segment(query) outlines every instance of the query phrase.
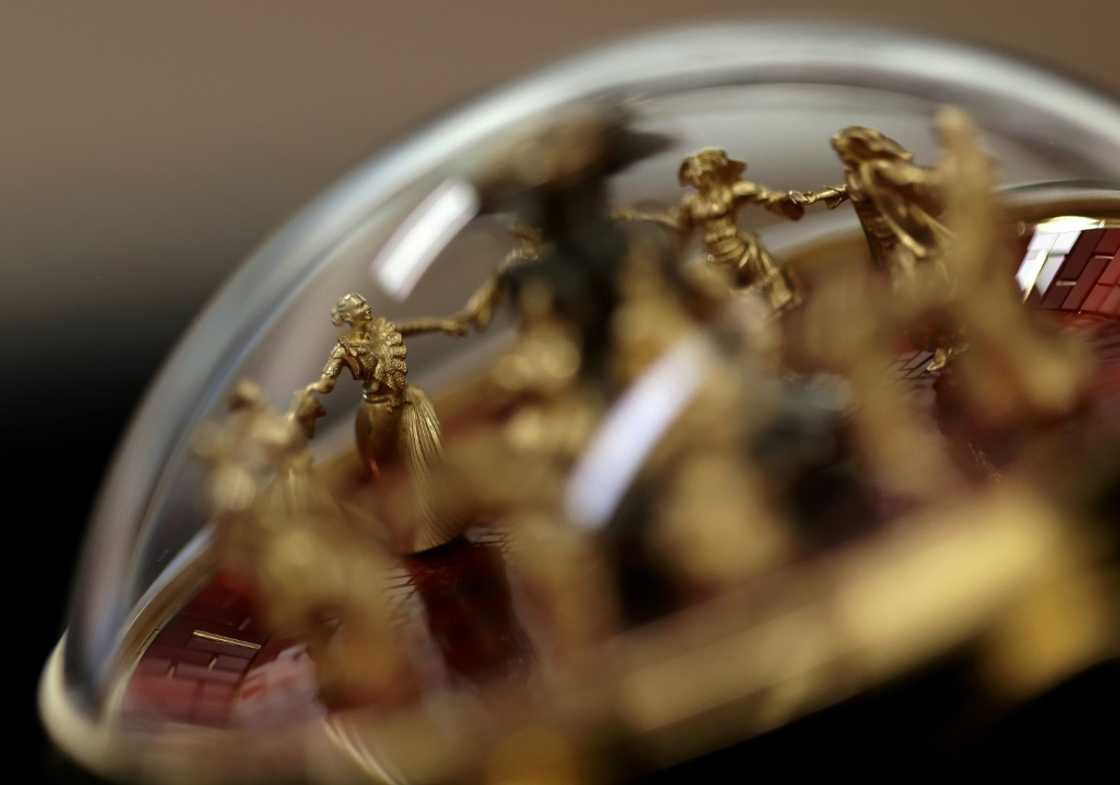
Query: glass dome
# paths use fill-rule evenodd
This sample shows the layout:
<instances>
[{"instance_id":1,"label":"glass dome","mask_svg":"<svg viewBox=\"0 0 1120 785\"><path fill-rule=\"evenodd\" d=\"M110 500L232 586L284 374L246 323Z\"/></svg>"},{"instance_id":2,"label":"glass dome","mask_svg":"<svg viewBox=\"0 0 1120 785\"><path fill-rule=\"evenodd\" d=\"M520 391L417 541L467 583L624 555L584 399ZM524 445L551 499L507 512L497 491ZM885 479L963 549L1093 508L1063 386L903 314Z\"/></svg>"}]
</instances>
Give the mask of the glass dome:
<instances>
[{"instance_id":1,"label":"glass dome","mask_svg":"<svg viewBox=\"0 0 1120 785\"><path fill-rule=\"evenodd\" d=\"M577 57L471 103L354 170L267 240L215 297L182 340L140 406L101 492L75 585L68 631L44 677L44 712L62 746L101 771L173 775L191 755L205 755L213 779L264 778L278 771L324 780L349 777L356 766L375 779L443 779L450 770L395 772L367 738L359 748L341 724L324 723L307 732L303 716L267 734L242 735L230 729L192 736L162 758L152 750L170 742L161 734L144 753L123 751L152 732L120 720L123 679L155 637L173 629L182 606L230 608L206 586L212 574L204 469L191 450L200 425L222 417L230 390L244 377L255 380L275 406L283 406L300 386L318 377L336 336L330 308L343 292L362 291L376 314L395 320L455 313L510 249L503 222L485 213L476 179L481 168L529 127L587 101L625 108L632 128L669 139L662 149L610 178L610 200L617 205L678 203L682 192L675 175L681 158L701 147L721 147L748 162L750 179L776 188L808 191L843 179L829 140L838 129L857 124L881 129L913 151L917 161L934 162L942 153L931 119L946 103L965 109L982 129L983 145L1000 163L1000 181L1026 225L1072 214L1092 222L1072 228L1073 237L1051 242L1038 265L1067 252L1082 231L1111 232L1120 198L1120 106L1090 89L1030 64L965 46L892 31L786 22L730 22L653 34ZM408 339L409 379L437 400L494 359L513 339L515 328L506 316L478 335ZM758 210L747 219L778 258L793 258L823 239L859 232L851 210L819 210L793 224ZM340 383L314 443L316 455L326 459L348 442L359 386ZM239 655L239 643L208 632L210 671L215 658ZM1108 291L1093 301L1107 315Z\"/></svg>"}]
</instances>

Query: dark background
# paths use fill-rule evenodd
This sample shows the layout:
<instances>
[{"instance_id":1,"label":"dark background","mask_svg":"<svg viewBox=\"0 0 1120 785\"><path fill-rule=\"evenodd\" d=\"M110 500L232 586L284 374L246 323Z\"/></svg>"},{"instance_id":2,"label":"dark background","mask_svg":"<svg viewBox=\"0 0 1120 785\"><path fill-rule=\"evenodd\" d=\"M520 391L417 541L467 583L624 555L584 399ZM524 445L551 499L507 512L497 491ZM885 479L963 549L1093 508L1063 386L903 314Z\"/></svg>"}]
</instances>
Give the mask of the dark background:
<instances>
[{"instance_id":1,"label":"dark background","mask_svg":"<svg viewBox=\"0 0 1120 785\"><path fill-rule=\"evenodd\" d=\"M1120 89L1120 2L985 0L827 2L823 0L656 0L611 4L589 0L554 2L411 2L252 0L33 2L1 1L0 14L0 355L4 450L14 470L3 485L14 506L8 528L15 589L21 660L11 666L23 687L13 716L29 718L38 671L62 629L66 595L85 521L108 458L149 378L202 303L247 253L309 198L379 146L455 101L566 53L624 33L675 21L754 13L786 13L906 25L1017 50L1116 90ZM884 720L877 732L900 739L916 729ZM885 714L887 719L912 701L886 693Z\"/></svg>"}]
</instances>

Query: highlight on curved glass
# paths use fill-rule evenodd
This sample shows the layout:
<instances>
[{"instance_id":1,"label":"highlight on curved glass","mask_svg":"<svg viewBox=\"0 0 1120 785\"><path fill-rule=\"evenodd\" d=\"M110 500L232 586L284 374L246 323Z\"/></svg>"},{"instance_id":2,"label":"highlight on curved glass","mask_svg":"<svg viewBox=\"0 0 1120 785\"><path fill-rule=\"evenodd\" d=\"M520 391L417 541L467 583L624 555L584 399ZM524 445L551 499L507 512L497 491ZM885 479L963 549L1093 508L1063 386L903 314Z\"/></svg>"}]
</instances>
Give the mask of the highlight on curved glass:
<instances>
[{"instance_id":1,"label":"highlight on curved glass","mask_svg":"<svg viewBox=\"0 0 1120 785\"><path fill-rule=\"evenodd\" d=\"M281 230L234 278L187 337L141 407L92 523L69 630L43 675L42 712L57 742L86 765L108 776L241 782L289 776L316 781L432 782L530 779L543 771L566 782L624 779L763 734L951 656L969 665L981 703L1016 707L1117 653L1117 511L1120 466L1120 107L1090 90L1027 65L954 44L868 30L765 23L689 29L624 43L571 61L460 111L387 157L365 165Z\"/></svg>"}]
</instances>

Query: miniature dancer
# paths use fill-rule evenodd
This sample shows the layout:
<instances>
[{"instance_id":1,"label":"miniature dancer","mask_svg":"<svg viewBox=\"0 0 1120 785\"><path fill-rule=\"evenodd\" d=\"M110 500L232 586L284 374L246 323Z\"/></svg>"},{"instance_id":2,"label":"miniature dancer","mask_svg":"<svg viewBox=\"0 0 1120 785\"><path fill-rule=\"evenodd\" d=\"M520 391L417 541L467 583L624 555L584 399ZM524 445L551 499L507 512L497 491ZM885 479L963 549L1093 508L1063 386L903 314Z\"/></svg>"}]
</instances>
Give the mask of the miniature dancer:
<instances>
[{"instance_id":1,"label":"miniature dancer","mask_svg":"<svg viewBox=\"0 0 1120 785\"><path fill-rule=\"evenodd\" d=\"M944 259L947 244L953 235L938 218L944 210L944 177L940 167L925 167L913 163L913 153L878 130L860 126L844 128L832 137L831 144L844 166L845 180L843 185L823 189L811 194L793 193L793 200L804 207L823 200L831 209L850 200L867 239L872 264L888 276L895 294L910 303L905 307L921 310L919 302L932 287L947 291L952 283ZM926 369L929 373L940 371L959 348L959 336L942 334L923 337L915 334L918 343L935 353Z\"/></svg>"},{"instance_id":2,"label":"miniature dancer","mask_svg":"<svg viewBox=\"0 0 1120 785\"><path fill-rule=\"evenodd\" d=\"M432 516L426 502L426 488L433 466L440 454L440 427L434 408L424 391L407 383L406 348L402 337L430 331L462 336L466 330L460 322L448 319L422 319L395 324L374 314L365 298L355 292L340 297L332 311L332 324L348 327L339 338L319 378L297 393L293 406L294 416L309 436L313 433L315 420L325 413L315 396L331 393L344 368L363 386L363 401L356 418L355 427L358 451L375 479L385 466L401 463L407 468L419 508L427 519Z\"/></svg>"},{"instance_id":3,"label":"miniature dancer","mask_svg":"<svg viewBox=\"0 0 1120 785\"><path fill-rule=\"evenodd\" d=\"M822 200L833 208L846 201L851 202L867 238L872 259L876 265L888 273L895 284L904 284L915 272L918 263L937 259L951 233L938 219L944 208L944 179L939 168L921 166L913 163L913 153L878 130L860 126L850 126L834 135L830 143L844 166L845 182L841 186L823 189L813 194L792 194L796 203L806 206Z\"/></svg>"},{"instance_id":4,"label":"miniature dancer","mask_svg":"<svg viewBox=\"0 0 1120 785\"><path fill-rule=\"evenodd\" d=\"M207 424L196 437L195 451L208 465L208 497L215 534L215 555L224 575L246 586L258 602L261 622L276 636L303 642L313 657L321 694L332 700L360 700L381 705L397 705L414 698L419 686L413 660L393 624L393 604L390 592L395 568L390 556L362 530L369 514L335 495L312 460L305 428L294 415L275 411L257 384L243 379L232 394L228 418Z\"/></svg>"},{"instance_id":5,"label":"miniature dancer","mask_svg":"<svg viewBox=\"0 0 1120 785\"><path fill-rule=\"evenodd\" d=\"M706 148L686 158L678 170L679 184L694 188L695 192L684 197L677 208L665 213L653 213L628 209L616 211L615 216L620 219L653 221L683 234L690 233L696 226L702 229L707 263L731 272L736 286L758 288L775 312L796 305L800 300L790 272L781 268L753 232L740 229L737 224L738 211L747 204L756 204L791 220L800 220L805 209L793 192L780 193L741 178L747 167L744 162L729 158L723 149ZM797 195L803 202L811 195ZM813 194L813 201L823 197Z\"/></svg>"}]
</instances>

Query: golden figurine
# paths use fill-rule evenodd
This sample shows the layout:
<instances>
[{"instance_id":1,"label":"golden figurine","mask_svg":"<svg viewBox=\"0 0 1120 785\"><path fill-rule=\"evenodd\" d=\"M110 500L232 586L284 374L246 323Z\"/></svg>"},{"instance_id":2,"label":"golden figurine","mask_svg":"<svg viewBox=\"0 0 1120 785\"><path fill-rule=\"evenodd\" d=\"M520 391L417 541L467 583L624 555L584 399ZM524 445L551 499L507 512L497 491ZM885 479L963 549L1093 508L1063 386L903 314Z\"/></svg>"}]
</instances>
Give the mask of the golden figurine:
<instances>
[{"instance_id":1,"label":"golden figurine","mask_svg":"<svg viewBox=\"0 0 1120 785\"><path fill-rule=\"evenodd\" d=\"M832 138L832 144L845 168L845 184L809 194L794 193L795 202L805 206L824 200L830 208L850 200L860 221L874 266L887 274L897 310L907 333L919 347L934 352L925 371L940 372L953 357L978 341L988 347L985 359L1018 367L1001 381L1019 387L1016 394L995 383L985 372L986 384L974 387L976 395L993 399L1001 388L1003 400L986 405L989 416L1026 404L1027 408L1053 412L1069 408L1077 394L1079 351L1073 344L1054 350L1045 345L1054 341L1028 325L1029 320L1000 261L1010 269L1009 249L998 228L1007 224L996 203L993 161L979 149L975 127L965 113L948 107L937 114L935 124L943 151L942 160L932 167L914 164L912 152L878 130L860 126L845 127Z\"/></svg>"},{"instance_id":2,"label":"golden figurine","mask_svg":"<svg viewBox=\"0 0 1120 785\"><path fill-rule=\"evenodd\" d=\"M407 469L416 504L422 518L432 524L432 515L427 505L426 485L440 453L440 426L435 410L427 396L420 388L407 383L405 336L429 332L463 335L465 326L455 319L423 319L394 323L382 317L375 317L366 299L357 293L348 293L337 300L331 314L332 324L347 327L336 343L319 378L297 393L293 406L296 418L310 437L313 433L315 420L324 413L315 395L330 394L344 368L363 386L363 399L355 420L355 432L359 454L373 477L378 478L387 466L403 465Z\"/></svg>"},{"instance_id":3,"label":"golden figurine","mask_svg":"<svg viewBox=\"0 0 1120 785\"><path fill-rule=\"evenodd\" d=\"M978 131L970 117L959 109L946 108L936 116L936 129L946 154L940 168L946 202L945 221L951 240L944 264L952 286L928 293L926 299L949 316L959 336L960 374L976 407L991 422L1032 415L1051 417L1067 412L1077 403L1088 374L1089 361L1084 343L1038 324L1026 308L1007 271L1013 268L1010 246L1002 229L1010 223L995 197L995 165L977 144Z\"/></svg>"},{"instance_id":4,"label":"golden figurine","mask_svg":"<svg viewBox=\"0 0 1120 785\"><path fill-rule=\"evenodd\" d=\"M685 586L681 594L702 596L731 586L777 565L791 547L788 528L768 497L764 476L747 456L747 446L759 425L773 413L773 402L758 382L770 364L765 345L759 338L760 328L773 322L764 316L765 306L722 309L717 315L690 312L687 299L672 287L658 268L652 249L638 244L628 257L621 280L622 300L612 321L611 340L616 373L623 384L633 385L671 353L703 334L705 326L714 327L722 338L718 352L714 341L698 348L696 389L649 458L638 482L656 491L658 501L649 526L648 545L658 566Z\"/></svg>"},{"instance_id":5,"label":"golden figurine","mask_svg":"<svg viewBox=\"0 0 1120 785\"><path fill-rule=\"evenodd\" d=\"M514 304L521 319L516 342L496 359L475 393L474 426L450 443L433 481L433 506L442 520L486 520L500 535L510 572L532 593L534 610L548 621L546 653L560 661L581 657L616 631L616 615L610 599L610 569L593 539L565 518L563 499L567 478L602 416L603 401L581 378L581 356L578 331L555 311L552 292L538 281L519 288ZM507 418L492 420L485 413L494 410L512 410Z\"/></svg>"},{"instance_id":6,"label":"golden figurine","mask_svg":"<svg viewBox=\"0 0 1120 785\"><path fill-rule=\"evenodd\" d=\"M789 271L779 266L755 233L738 227L738 212L747 204L757 204L774 213L795 221L802 217L805 209L792 192L777 192L742 178L747 166L745 162L730 159L724 149L706 148L684 159L677 176L681 186L691 186L696 192L684 197L677 208L668 212L656 213L624 208L615 212L616 217L625 220L652 221L682 234L688 234L695 228L701 228L707 263L730 272L735 286L758 288L775 311L791 307L799 301L797 289Z\"/></svg>"},{"instance_id":7,"label":"golden figurine","mask_svg":"<svg viewBox=\"0 0 1120 785\"><path fill-rule=\"evenodd\" d=\"M391 560L370 528L371 515L335 496L312 462L305 430L292 413L276 413L256 383L240 381L230 398L230 413L223 423L210 423L196 438L196 453L209 464L209 501L216 532L216 554L220 568L251 587L260 605L268 629L307 644L317 664L319 681L325 695L393 704L408 698L416 688L414 671L403 648L397 645L392 629Z\"/></svg>"},{"instance_id":8,"label":"golden figurine","mask_svg":"<svg viewBox=\"0 0 1120 785\"><path fill-rule=\"evenodd\" d=\"M845 183L808 194L794 193L795 203L805 206L823 200L831 209L847 201L851 202L866 236L873 262L889 274L893 282L902 283L914 275L918 264L934 257L949 233L937 219L943 210L943 182L938 169L918 165L913 162L913 153L877 129L851 125L832 136L831 143L844 168Z\"/></svg>"},{"instance_id":9,"label":"golden figurine","mask_svg":"<svg viewBox=\"0 0 1120 785\"><path fill-rule=\"evenodd\" d=\"M873 276L861 275L859 269L837 268L819 286L803 311L799 349L812 359L813 364L835 373L850 387L852 399L850 409L856 447L878 485L894 496L932 504L952 490L960 490L962 479L946 453L945 442L931 418L902 382L891 375L890 368L895 356L900 326L890 302L892 292Z\"/></svg>"},{"instance_id":10,"label":"golden figurine","mask_svg":"<svg viewBox=\"0 0 1120 785\"><path fill-rule=\"evenodd\" d=\"M839 186L825 188L813 193L793 193L794 202L806 206L822 200L832 209L847 201L851 202L862 227L874 266L886 274L894 289L894 296L906 300L917 297L919 289L935 286L946 290L952 286L942 257L951 234L938 218L944 210L944 179L940 168L919 166L913 162L913 153L877 129L851 125L834 135L830 143L844 166L845 182ZM940 371L958 347L957 336L911 334L917 342L935 353L926 369L931 372ZM920 304L903 302L903 307L921 308ZM923 275L921 284L915 279Z\"/></svg>"},{"instance_id":11,"label":"golden figurine","mask_svg":"<svg viewBox=\"0 0 1120 785\"><path fill-rule=\"evenodd\" d=\"M846 380L852 386L855 435L862 454L882 486L900 497L933 502L949 489L960 488L962 479L949 459L943 437L907 390L889 374L898 335L906 335L919 348L934 352L924 369L928 372L940 371L960 345L958 325L935 316L935 300L943 302L954 291L946 261L951 233L937 217L944 211L943 170L913 164L913 154L881 131L854 125L835 134L831 142L845 168L845 183L808 194L794 193L796 203L806 206L823 200L831 209L850 200L860 221L874 269L885 274L865 276L854 268L832 271L805 310L802 349Z\"/></svg>"}]
</instances>

